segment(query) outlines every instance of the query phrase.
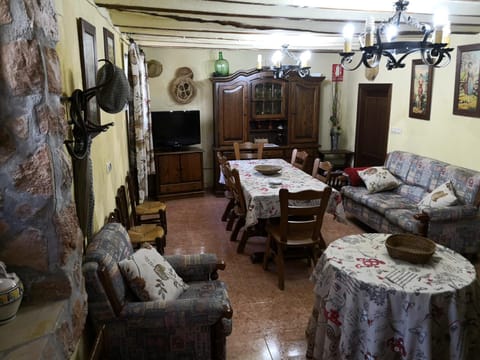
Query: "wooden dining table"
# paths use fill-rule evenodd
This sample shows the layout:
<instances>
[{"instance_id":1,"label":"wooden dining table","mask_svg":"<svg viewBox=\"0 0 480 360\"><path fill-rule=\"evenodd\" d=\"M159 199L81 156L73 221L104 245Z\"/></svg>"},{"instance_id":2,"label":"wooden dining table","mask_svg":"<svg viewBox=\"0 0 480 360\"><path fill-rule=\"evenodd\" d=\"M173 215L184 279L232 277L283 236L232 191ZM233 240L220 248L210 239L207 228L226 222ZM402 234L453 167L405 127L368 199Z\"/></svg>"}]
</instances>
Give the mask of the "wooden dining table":
<instances>
[{"instance_id":1,"label":"wooden dining table","mask_svg":"<svg viewBox=\"0 0 480 360\"><path fill-rule=\"evenodd\" d=\"M229 162L232 168L236 168L239 172L240 178L244 192L247 207L246 222L246 226L252 226L258 223L260 219L266 219L280 217L280 211L279 190L283 188L287 189L291 192L297 192L305 190L314 190L323 191L328 185L299 169L282 159L260 159L258 160L230 160ZM332 193L328 202L327 212L334 215L335 219L340 222L346 222L346 219L340 192L332 188ZM265 175L255 170L255 165L272 165L281 167L281 169L277 174L271 175Z\"/></svg>"}]
</instances>

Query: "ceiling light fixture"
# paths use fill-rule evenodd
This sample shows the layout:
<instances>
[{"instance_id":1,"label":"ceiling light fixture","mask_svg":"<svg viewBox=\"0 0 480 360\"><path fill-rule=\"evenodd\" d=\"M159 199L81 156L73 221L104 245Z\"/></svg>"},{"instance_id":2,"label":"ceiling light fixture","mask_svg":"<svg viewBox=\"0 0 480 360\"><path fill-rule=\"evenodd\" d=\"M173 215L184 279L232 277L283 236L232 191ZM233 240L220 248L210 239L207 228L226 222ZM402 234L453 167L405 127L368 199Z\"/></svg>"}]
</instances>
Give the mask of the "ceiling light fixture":
<instances>
[{"instance_id":1,"label":"ceiling light fixture","mask_svg":"<svg viewBox=\"0 0 480 360\"><path fill-rule=\"evenodd\" d=\"M378 67L382 56L387 58L386 66L388 70L405 67L404 60L408 55L419 51L424 64L436 67L443 67L449 64L451 59L450 53L453 49L449 48L450 26L446 12L435 14L433 28L428 24L418 22L414 18L403 13L407 8L409 1L399 0L394 3L395 9L395 14L376 28L374 18L370 17L365 24L365 31L359 35L361 58L357 65L352 64L355 53L352 49L352 41L354 30L352 24L346 24L344 31L344 51L340 53L342 66L347 70L356 70L362 64L369 68ZM406 26L416 29L422 36L422 41L396 41L397 36L401 33L401 28Z\"/></svg>"},{"instance_id":2,"label":"ceiling light fixture","mask_svg":"<svg viewBox=\"0 0 480 360\"><path fill-rule=\"evenodd\" d=\"M302 78L310 75L310 69L309 62L311 58L311 51L306 51L301 54L299 58L288 50L288 44L284 44L286 45L282 45L282 49L277 51L273 54L272 59L273 64L271 68L274 72L274 78L277 79L288 78L291 72L295 72ZM282 60L284 59L285 55L294 60L295 64L290 65L288 64L282 64Z\"/></svg>"}]
</instances>

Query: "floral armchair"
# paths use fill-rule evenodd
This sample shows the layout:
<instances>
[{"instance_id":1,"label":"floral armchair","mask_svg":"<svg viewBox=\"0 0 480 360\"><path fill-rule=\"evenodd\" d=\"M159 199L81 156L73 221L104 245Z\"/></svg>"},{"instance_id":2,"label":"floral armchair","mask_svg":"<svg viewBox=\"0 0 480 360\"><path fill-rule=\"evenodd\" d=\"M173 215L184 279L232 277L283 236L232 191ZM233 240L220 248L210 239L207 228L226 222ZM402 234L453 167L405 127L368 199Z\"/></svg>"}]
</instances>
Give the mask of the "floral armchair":
<instances>
[{"instance_id":1,"label":"floral armchair","mask_svg":"<svg viewBox=\"0 0 480 360\"><path fill-rule=\"evenodd\" d=\"M225 284L217 279L217 270L225 268L223 264L219 264L214 254L183 255L164 256L183 280L188 284L188 288L174 301L141 301L133 294L121 273L118 263L132 254L133 250L126 231L120 223L108 223L94 237L87 249L83 267L88 297L89 315L97 331L104 326L102 358L121 359L226 359L226 336L230 335L232 328L232 310Z\"/></svg>"}]
</instances>

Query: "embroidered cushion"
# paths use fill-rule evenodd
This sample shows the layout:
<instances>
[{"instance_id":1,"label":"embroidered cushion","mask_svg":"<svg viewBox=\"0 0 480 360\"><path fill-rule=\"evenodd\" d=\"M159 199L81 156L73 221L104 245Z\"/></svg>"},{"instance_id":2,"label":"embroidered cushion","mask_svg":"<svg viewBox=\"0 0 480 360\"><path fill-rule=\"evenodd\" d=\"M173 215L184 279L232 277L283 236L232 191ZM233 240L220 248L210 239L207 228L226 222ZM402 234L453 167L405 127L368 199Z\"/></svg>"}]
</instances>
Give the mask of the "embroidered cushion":
<instances>
[{"instance_id":1,"label":"embroidered cushion","mask_svg":"<svg viewBox=\"0 0 480 360\"><path fill-rule=\"evenodd\" d=\"M374 193L394 189L402 183L390 173L386 168L382 167L370 167L366 169L358 172L359 176L364 182L367 188L369 193Z\"/></svg>"},{"instance_id":2,"label":"embroidered cushion","mask_svg":"<svg viewBox=\"0 0 480 360\"><path fill-rule=\"evenodd\" d=\"M189 287L177 274L170 264L158 253L156 249L148 245L140 249L127 258L122 260L118 264L124 277L132 290L142 301L162 300L167 301L175 300Z\"/></svg>"},{"instance_id":3,"label":"embroidered cushion","mask_svg":"<svg viewBox=\"0 0 480 360\"><path fill-rule=\"evenodd\" d=\"M351 186L360 186L364 183L358 174L359 171L367 169L369 167L348 167L343 170L345 174L347 174L349 178L349 182Z\"/></svg>"},{"instance_id":4,"label":"embroidered cushion","mask_svg":"<svg viewBox=\"0 0 480 360\"><path fill-rule=\"evenodd\" d=\"M452 182L448 181L435 189L430 193L429 193L418 203L418 207L420 210L428 207L437 208L450 206L456 204L458 200L455 194L454 188Z\"/></svg>"}]
</instances>

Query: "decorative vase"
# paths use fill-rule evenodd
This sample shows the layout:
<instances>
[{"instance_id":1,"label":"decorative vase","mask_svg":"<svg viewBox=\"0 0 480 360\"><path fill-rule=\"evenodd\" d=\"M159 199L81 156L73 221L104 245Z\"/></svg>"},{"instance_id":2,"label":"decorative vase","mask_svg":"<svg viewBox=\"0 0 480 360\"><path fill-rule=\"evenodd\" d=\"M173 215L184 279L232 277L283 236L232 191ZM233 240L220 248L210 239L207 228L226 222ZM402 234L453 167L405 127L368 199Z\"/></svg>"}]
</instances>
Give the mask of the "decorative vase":
<instances>
[{"instance_id":1,"label":"decorative vase","mask_svg":"<svg viewBox=\"0 0 480 360\"><path fill-rule=\"evenodd\" d=\"M331 139L331 150L338 150L339 135L338 133L334 133L330 135Z\"/></svg>"},{"instance_id":2,"label":"decorative vase","mask_svg":"<svg viewBox=\"0 0 480 360\"><path fill-rule=\"evenodd\" d=\"M0 325L6 324L15 318L23 296L23 284L15 273L7 273L5 264L0 261Z\"/></svg>"},{"instance_id":3,"label":"decorative vase","mask_svg":"<svg viewBox=\"0 0 480 360\"><path fill-rule=\"evenodd\" d=\"M218 59L215 62L215 76L227 76L229 73L229 65L228 61L223 58L223 55L221 51L220 50Z\"/></svg>"}]
</instances>

